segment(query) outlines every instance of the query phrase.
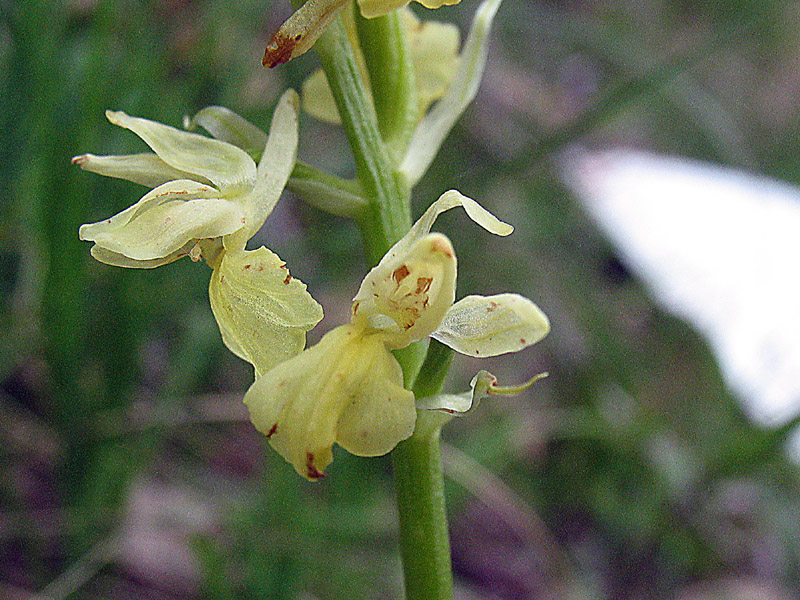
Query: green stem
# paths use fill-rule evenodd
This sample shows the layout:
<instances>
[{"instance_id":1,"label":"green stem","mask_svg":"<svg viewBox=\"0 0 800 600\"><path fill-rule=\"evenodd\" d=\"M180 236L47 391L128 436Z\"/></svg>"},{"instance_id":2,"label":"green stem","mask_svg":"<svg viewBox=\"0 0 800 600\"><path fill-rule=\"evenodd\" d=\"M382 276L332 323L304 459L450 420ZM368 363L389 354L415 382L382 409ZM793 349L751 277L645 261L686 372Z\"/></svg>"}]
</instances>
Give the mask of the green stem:
<instances>
[{"instance_id":1,"label":"green stem","mask_svg":"<svg viewBox=\"0 0 800 600\"><path fill-rule=\"evenodd\" d=\"M368 260L375 265L395 242L410 229L410 190L388 151L378 126L378 117L364 84L353 50L340 19L336 20L316 43L316 49L332 91L345 132L353 152L358 176L364 195L370 201L364 216L359 222L364 236ZM418 411L416 428L411 438L399 444L392 454L400 524L401 549L405 574L406 596L408 600L444 600L452 598L452 573L439 440L441 415ZM419 354L413 350L397 353L405 373L412 377ZM386 61L391 54L377 51L376 56L383 56ZM365 56L373 51L372 47L365 48Z\"/></svg>"},{"instance_id":2,"label":"green stem","mask_svg":"<svg viewBox=\"0 0 800 600\"><path fill-rule=\"evenodd\" d=\"M369 200L369 207L359 222L365 241L368 260L372 264L376 264L392 244L400 238L410 227L410 191L403 177L399 175L380 133L375 109L369 97L348 37L341 21L338 17L317 42L315 47L335 100L345 133L352 149L357 173L365 195Z\"/></svg>"},{"instance_id":3,"label":"green stem","mask_svg":"<svg viewBox=\"0 0 800 600\"><path fill-rule=\"evenodd\" d=\"M363 53L368 72L380 130L393 155L399 160L402 156L419 118L419 110L414 68L404 29L402 25L399 13L395 11L385 16L369 19L357 15L357 26L362 48L369 49Z\"/></svg>"},{"instance_id":4,"label":"green stem","mask_svg":"<svg viewBox=\"0 0 800 600\"><path fill-rule=\"evenodd\" d=\"M400 523L400 534L407 600L448 600L452 598L452 572L440 448L441 415L428 411L418 411L416 428L412 437L399 444L392 453L394 475Z\"/></svg>"}]
</instances>

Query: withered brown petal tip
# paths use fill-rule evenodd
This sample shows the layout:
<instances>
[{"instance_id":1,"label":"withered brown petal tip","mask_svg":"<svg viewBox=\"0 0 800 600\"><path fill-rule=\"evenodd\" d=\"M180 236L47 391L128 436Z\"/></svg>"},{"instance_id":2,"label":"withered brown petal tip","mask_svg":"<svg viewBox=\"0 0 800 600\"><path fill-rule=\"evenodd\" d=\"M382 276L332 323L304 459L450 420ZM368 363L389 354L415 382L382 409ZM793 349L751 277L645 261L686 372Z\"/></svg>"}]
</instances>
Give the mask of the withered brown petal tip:
<instances>
[{"instance_id":1,"label":"withered brown petal tip","mask_svg":"<svg viewBox=\"0 0 800 600\"><path fill-rule=\"evenodd\" d=\"M276 33L267 45L262 63L266 68L272 68L280 64L287 63L292 57L292 53L297 44L296 40L287 38Z\"/></svg>"}]
</instances>

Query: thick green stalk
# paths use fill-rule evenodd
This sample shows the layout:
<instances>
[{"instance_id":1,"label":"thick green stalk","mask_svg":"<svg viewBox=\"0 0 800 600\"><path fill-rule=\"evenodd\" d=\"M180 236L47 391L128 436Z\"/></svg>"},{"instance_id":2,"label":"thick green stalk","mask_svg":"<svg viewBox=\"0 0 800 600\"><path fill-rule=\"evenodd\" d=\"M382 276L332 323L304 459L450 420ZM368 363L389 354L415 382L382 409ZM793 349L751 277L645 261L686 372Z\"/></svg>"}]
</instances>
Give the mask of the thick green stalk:
<instances>
[{"instance_id":1,"label":"thick green stalk","mask_svg":"<svg viewBox=\"0 0 800 600\"><path fill-rule=\"evenodd\" d=\"M367 92L352 47L341 22L338 18L317 42L316 49L332 91L342 123L352 149L362 190L369 203L365 216L359 221L363 234L370 263L376 264L392 244L410 229L410 191L388 150L378 125L378 116ZM401 548L405 576L406 596L408 600L447 600L452 598L452 573L439 441L441 416L429 413L419 413L415 433L392 452L400 523ZM407 374L413 374L418 352L400 352L398 358ZM389 60L391 53L376 51L375 56ZM365 56L372 53L373 47L362 46ZM372 69L381 69L381 64L373 64Z\"/></svg>"},{"instance_id":2,"label":"thick green stalk","mask_svg":"<svg viewBox=\"0 0 800 600\"><path fill-rule=\"evenodd\" d=\"M401 544L407 600L450 600L453 594L450 549L441 461L440 440L441 418L439 414L426 411L418 411L417 425L413 436L398 445L392 453L394 475L400 523Z\"/></svg>"},{"instance_id":3,"label":"thick green stalk","mask_svg":"<svg viewBox=\"0 0 800 600\"><path fill-rule=\"evenodd\" d=\"M368 94L347 34L340 19L336 19L317 42L315 47L335 100L345 133L352 149L358 178L361 182L363 191L369 202L369 208L359 222L366 243L368 259L371 264L376 264L390 246L410 228L410 191L403 177L399 174L383 140L378 125L377 115Z\"/></svg>"}]
</instances>

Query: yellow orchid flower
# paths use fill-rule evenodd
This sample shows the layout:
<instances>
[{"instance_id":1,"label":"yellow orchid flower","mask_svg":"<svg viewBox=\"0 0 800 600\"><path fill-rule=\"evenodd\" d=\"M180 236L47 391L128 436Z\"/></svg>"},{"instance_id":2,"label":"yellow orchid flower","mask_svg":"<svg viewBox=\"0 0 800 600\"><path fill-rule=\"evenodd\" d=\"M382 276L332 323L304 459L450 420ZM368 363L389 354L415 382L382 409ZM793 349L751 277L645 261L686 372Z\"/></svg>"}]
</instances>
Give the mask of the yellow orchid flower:
<instances>
[{"instance_id":1,"label":"yellow orchid flower","mask_svg":"<svg viewBox=\"0 0 800 600\"><path fill-rule=\"evenodd\" d=\"M505 236L514 230L472 200L453 190L445 192L367 275L353 301L351 322L329 331L319 343L257 378L244 397L255 427L269 438L271 445L306 479L318 480L332 460L332 447L334 443L359 456L379 456L387 453L413 433L416 417L415 397L403 387L402 369L390 350L402 348L429 335L457 351L474 356L490 356L517 351L540 340L549 330L548 318L530 301L513 293L490 297L470 296L454 304L456 280L456 257L450 240L440 233L429 233L439 213L461 205L471 219L490 232ZM449 409L449 402L433 404L434 410Z\"/></svg>"},{"instance_id":2,"label":"yellow orchid flower","mask_svg":"<svg viewBox=\"0 0 800 600\"><path fill-rule=\"evenodd\" d=\"M278 200L295 163L297 143L298 97L291 89L279 100L259 165L240 147L120 112L106 111L110 122L135 132L154 152L120 156L98 156L87 154L73 158L73 162L88 171L132 181L153 188L134 205L109 219L80 226L80 239L94 242L91 252L96 259L109 265L136 268L155 268L188 255L195 261L205 259L213 270L209 290L211 306L226 345L234 353L254 365L257 376L302 351L306 332L322 319L322 309L307 292L304 284L290 276L282 260L265 247L247 251L244 244L258 231Z\"/></svg>"},{"instance_id":3,"label":"yellow orchid flower","mask_svg":"<svg viewBox=\"0 0 800 600\"><path fill-rule=\"evenodd\" d=\"M308 51L346 4L349 0L308 0L284 22L268 43L262 61L265 67L271 68L297 57ZM366 18L373 18L388 14L409 4L413 0L356 0L361 13ZM427 8L435 9L445 5L455 5L461 0L415 0Z\"/></svg>"},{"instance_id":4,"label":"yellow orchid flower","mask_svg":"<svg viewBox=\"0 0 800 600\"><path fill-rule=\"evenodd\" d=\"M420 21L409 8L402 8L399 13L407 38L414 70L420 119L425 114L432 103L442 97L451 85L458 69L460 36L458 27L452 24L433 21ZM303 109L309 114L322 121L337 123L341 122L323 69L317 69L303 82L302 91Z\"/></svg>"}]
</instances>

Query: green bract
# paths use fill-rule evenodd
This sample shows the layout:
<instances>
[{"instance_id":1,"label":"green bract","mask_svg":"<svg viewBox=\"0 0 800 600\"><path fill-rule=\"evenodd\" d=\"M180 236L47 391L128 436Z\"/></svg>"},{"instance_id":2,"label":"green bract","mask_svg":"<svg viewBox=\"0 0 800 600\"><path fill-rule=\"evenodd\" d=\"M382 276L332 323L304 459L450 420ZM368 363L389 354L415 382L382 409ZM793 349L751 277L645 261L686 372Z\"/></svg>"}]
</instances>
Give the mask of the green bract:
<instances>
[{"instance_id":1,"label":"green bract","mask_svg":"<svg viewBox=\"0 0 800 600\"><path fill-rule=\"evenodd\" d=\"M228 349L254 365L257 375L262 373L303 350L306 334L322 317L322 309L306 291L306 286L291 276L278 256L263 247L253 251L245 251L245 244L258 231L278 200L295 163L298 136L297 127L298 97L292 89L283 95L274 113L269 135L262 138L263 153L258 166L247 152L230 143L187 132L120 112L107 111L110 122L135 132L154 152L124 156L96 156L88 154L73 158L73 162L90 171L154 187L136 204L107 220L81 226L80 239L95 242L91 254L102 263L133 268L154 268L188 255L194 260L205 259L213 269L210 287L211 306ZM255 134L247 129L241 135L251 141Z\"/></svg>"},{"instance_id":2,"label":"green bract","mask_svg":"<svg viewBox=\"0 0 800 600\"><path fill-rule=\"evenodd\" d=\"M455 304L456 258L450 239L439 233L429 233L438 214L461 205L471 219L490 232L505 236L514 229L454 189L444 193L365 277L353 301L351 322L327 333L318 344L259 377L244 397L255 427L269 438L272 445L301 475L311 480L319 479L332 460L332 447L335 442L354 454L371 457L385 454L413 433L416 415L414 394L404 389L401 367L391 352L431 335L457 351L475 356L488 356L517 351L541 339L550 328L545 315L528 300L510 293L487 298L472 295ZM449 410L450 403L433 401L430 409Z\"/></svg>"}]
</instances>

